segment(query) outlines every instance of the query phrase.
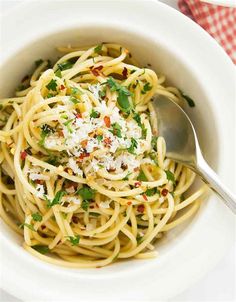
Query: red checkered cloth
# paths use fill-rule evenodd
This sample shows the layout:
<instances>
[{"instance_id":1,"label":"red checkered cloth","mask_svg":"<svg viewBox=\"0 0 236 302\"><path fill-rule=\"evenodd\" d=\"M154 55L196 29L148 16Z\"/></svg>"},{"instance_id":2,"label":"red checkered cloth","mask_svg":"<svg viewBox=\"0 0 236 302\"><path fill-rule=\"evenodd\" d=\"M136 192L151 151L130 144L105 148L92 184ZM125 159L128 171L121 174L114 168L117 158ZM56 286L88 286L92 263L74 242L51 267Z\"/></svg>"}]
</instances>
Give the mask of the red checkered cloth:
<instances>
[{"instance_id":1,"label":"red checkered cloth","mask_svg":"<svg viewBox=\"0 0 236 302\"><path fill-rule=\"evenodd\" d=\"M213 37L217 40L220 45L224 48L227 54L231 57L232 61L236 64L236 8L225 7L202 2L199 0L178 0L178 4L180 11L191 18L196 22L203 28Z\"/></svg>"}]
</instances>

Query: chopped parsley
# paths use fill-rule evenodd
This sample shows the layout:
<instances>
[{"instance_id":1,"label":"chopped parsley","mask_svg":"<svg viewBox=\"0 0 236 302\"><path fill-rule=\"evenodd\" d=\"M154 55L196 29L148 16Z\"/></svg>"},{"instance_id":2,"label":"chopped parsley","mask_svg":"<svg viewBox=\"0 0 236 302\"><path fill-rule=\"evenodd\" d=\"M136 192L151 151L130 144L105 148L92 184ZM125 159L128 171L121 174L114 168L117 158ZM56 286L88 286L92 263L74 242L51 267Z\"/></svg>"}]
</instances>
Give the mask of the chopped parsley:
<instances>
[{"instance_id":1,"label":"chopped parsley","mask_svg":"<svg viewBox=\"0 0 236 302\"><path fill-rule=\"evenodd\" d=\"M41 127L41 140L39 141L39 145L42 146L44 146L45 140L46 138L49 134L54 132L54 129L48 125L47 124L43 124Z\"/></svg>"},{"instance_id":2,"label":"chopped parsley","mask_svg":"<svg viewBox=\"0 0 236 302\"><path fill-rule=\"evenodd\" d=\"M59 70L63 71L64 70L69 69L73 67L74 63L73 63L69 61L67 61L57 64Z\"/></svg>"},{"instance_id":3,"label":"chopped parsley","mask_svg":"<svg viewBox=\"0 0 236 302\"><path fill-rule=\"evenodd\" d=\"M137 141L133 138L131 138L131 144L129 148L127 148L128 152L132 154L135 154L135 150L137 147Z\"/></svg>"},{"instance_id":4,"label":"chopped parsley","mask_svg":"<svg viewBox=\"0 0 236 302\"><path fill-rule=\"evenodd\" d=\"M21 224L20 224L19 228L23 228L26 227L35 232L36 232L36 231L33 226L33 225L27 223L23 223Z\"/></svg>"},{"instance_id":5,"label":"chopped parsley","mask_svg":"<svg viewBox=\"0 0 236 302\"><path fill-rule=\"evenodd\" d=\"M120 138L122 138L121 130L121 126L116 122L111 125L112 126L112 130L108 130L114 135Z\"/></svg>"},{"instance_id":6,"label":"chopped parsley","mask_svg":"<svg viewBox=\"0 0 236 302\"><path fill-rule=\"evenodd\" d=\"M129 176L133 173L130 172L121 180L129 180Z\"/></svg>"},{"instance_id":7,"label":"chopped parsley","mask_svg":"<svg viewBox=\"0 0 236 302\"><path fill-rule=\"evenodd\" d=\"M32 213L32 217L34 221L37 221L41 222L42 220L42 215L37 212L33 214Z\"/></svg>"},{"instance_id":8,"label":"chopped parsley","mask_svg":"<svg viewBox=\"0 0 236 302\"><path fill-rule=\"evenodd\" d=\"M102 46L104 45L100 44L98 45L94 48L94 52L100 54L102 50Z\"/></svg>"},{"instance_id":9,"label":"chopped parsley","mask_svg":"<svg viewBox=\"0 0 236 302\"><path fill-rule=\"evenodd\" d=\"M78 244L80 240L80 236L78 235L74 236L75 237L71 236L66 236L72 245L73 246L77 245Z\"/></svg>"},{"instance_id":10,"label":"chopped parsley","mask_svg":"<svg viewBox=\"0 0 236 302\"><path fill-rule=\"evenodd\" d=\"M92 118L99 118L100 117L100 113L96 111L93 109L92 110L90 116Z\"/></svg>"},{"instance_id":11,"label":"chopped parsley","mask_svg":"<svg viewBox=\"0 0 236 302\"><path fill-rule=\"evenodd\" d=\"M179 89L179 91L181 95L187 102L190 108L191 107L195 107L195 103L192 98L191 98Z\"/></svg>"},{"instance_id":12,"label":"chopped parsley","mask_svg":"<svg viewBox=\"0 0 236 302\"><path fill-rule=\"evenodd\" d=\"M58 69L55 73L56 76L60 78L62 78L62 74L60 69Z\"/></svg>"},{"instance_id":13,"label":"chopped parsley","mask_svg":"<svg viewBox=\"0 0 236 302\"><path fill-rule=\"evenodd\" d=\"M56 156L49 156L49 158L45 161L48 163L54 166L57 166L59 163L58 157Z\"/></svg>"},{"instance_id":14,"label":"chopped parsley","mask_svg":"<svg viewBox=\"0 0 236 302\"><path fill-rule=\"evenodd\" d=\"M79 88L75 87L71 87L71 94L74 96L78 95L82 95L83 93Z\"/></svg>"},{"instance_id":15,"label":"chopped parsley","mask_svg":"<svg viewBox=\"0 0 236 302\"><path fill-rule=\"evenodd\" d=\"M69 120L63 123L63 125L65 125L66 126L69 133L72 133L73 131L71 127L71 122L75 120L73 119L69 119Z\"/></svg>"},{"instance_id":16,"label":"chopped parsley","mask_svg":"<svg viewBox=\"0 0 236 302\"><path fill-rule=\"evenodd\" d=\"M149 188L151 189L147 189L145 193L146 195L150 197L150 196L154 196L153 195L158 193L159 195L159 190L156 188Z\"/></svg>"},{"instance_id":17,"label":"chopped parsley","mask_svg":"<svg viewBox=\"0 0 236 302\"><path fill-rule=\"evenodd\" d=\"M137 178L137 180L142 181L147 181L148 180L143 171L141 170Z\"/></svg>"},{"instance_id":18,"label":"chopped parsley","mask_svg":"<svg viewBox=\"0 0 236 302\"><path fill-rule=\"evenodd\" d=\"M139 114L135 112L133 112L133 118L137 123L141 129L142 131L142 139L145 139L147 134L147 130L144 125L141 121L141 118Z\"/></svg>"},{"instance_id":19,"label":"chopped parsley","mask_svg":"<svg viewBox=\"0 0 236 302\"><path fill-rule=\"evenodd\" d=\"M41 59L39 59L35 61L35 66L38 67L43 63L43 60Z\"/></svg>"},{"instance_id":20,"label":"chopped parsley","mask_svg":"<svg viewBox=\"0 0 236 302\"><path fill-rule=\"evenodd\" d=\"M103 139L103 135L97 135L96 140L97 138L98 142L101 142Z\"/></svg>"},{"instance_id":21,"label":"chopped parsley","mask_svg":"<svg viewBox=\"0 0 236 302\"><path fill-rule=\"evenodd\" d=\"M53 91L57 91L57 81L53 79L46 85L46 87L47 89Z\"/></svg>"},{"instance_id":22,"label":"chopped parsley","mask_svg":"<svg viewBox=\"0 0 236 302\"><path fill-rule=\"evenodd\" d=\"M46 254L50 251L48 247L46 246L40 245L36 245L31 247L33 248L33 249L42 254Z\"/></svg>"},{"instance_id":23,"label":"chopped parsley","mask_svg":"<svg viewBox=\"0 0 236 302\"><path fill-rule=\"evenodd\" d=\"M157 151L157 141L158 137L156 136L152 136L151 145L153 150Z\"/></svg>"},{"instance_id":24,"label":"chopped parsley","mask_svg":"<svg viewBox=\"0 0 236 302\"><path fill-rule=\"evenodd\" d=\"M167 170L165 171L167 178L167 180L174 182L172 183L175 184L175 177L173 173L171 171Z\"/></svg>"},{"instance_id":25,"label":"chopped parsley","mask_svg":"<svg viewBox=\"0 0 236 302\"><path fill-rule=\"evenodd\" d=\"M88 211L88 210L90 203L88 200L83 200L81 204L81 206L84 211Z\"/></svg>"},{"instance_id":26,"label":"chopped parsley","mask_svg":"<svg viewBox=\"0 0 236 302\"><path fill-rule=\"evenodd\" d=\"M109 77L107 81L107 83L111 91L116 91L118 92L118 96L117 100L120 107L122 111L127 112L131 109L131 105L128 99L128 96L131 96L132 94L126 87L121 85L115 81L112 77Z\"/></svg>"},{"instance_id":27,"label":"chopped parsley","mask_svg":"<svg viewBox=\"0 0 236 302\"><path fill-rule=\"evenodd\" d=\"M146 84L145 82L145 86L144 84L142 91L140 92L143 94L145 94L152 89L152 87L148 81Z\"/></svg>"},{"instance_id":28,"label":"chopped parsley","mask_svg":"<svg viewBox=\"0 0 236 302\"><path fill-rule=\"evenodd\" d=\"M136 238L137 244L139 245L143 240L143 236L141 236L138 234Z\"/></svg>"},{"instance_id":29,"label":"chopped parsley","mask_svg":"<svg viewBox=\"0 0 236 302\"><path fill-rule=\"evenodd\" d=\"M71 102L75 104L78 104L80 101L73 96L71 96L70 99Z\"/></svg>"},{"instance_id":30,"label":"chopped parsley","mask_svg":"<svg viewBox=\"0 0 236 302\"><path fill-rule=\"evenodd\" d=\"M50 208L57 204L59 204L63 201L61 201L62 197L66 194L66 192L61 190L59 191L58 191L52 201L49 200L46 195L44 196L47 202L47 207Z\"/></svg>"},{"instance_id":31,"label":"chopped parsley","mask_svg":"<svg viewBox=\"0 0 236 302\"><path fill-rule=\"evenodd\" d=\"M96 217L100 216L100 213L92 212L88 213L92 216Z\"/></svg>"},{"instance_id":32,"label":"chopped parsley","mask_svg":"<svg viewBox=\"0 0 236 302\"><path fill-rule=\"evenodd\" d=\"M76 194L80 195L83 200L90 200L94 198L95 194L95 190L94 190L87 186L83 186L83 187L79 189L76 193Z\"/></svg>"}]
</instances>

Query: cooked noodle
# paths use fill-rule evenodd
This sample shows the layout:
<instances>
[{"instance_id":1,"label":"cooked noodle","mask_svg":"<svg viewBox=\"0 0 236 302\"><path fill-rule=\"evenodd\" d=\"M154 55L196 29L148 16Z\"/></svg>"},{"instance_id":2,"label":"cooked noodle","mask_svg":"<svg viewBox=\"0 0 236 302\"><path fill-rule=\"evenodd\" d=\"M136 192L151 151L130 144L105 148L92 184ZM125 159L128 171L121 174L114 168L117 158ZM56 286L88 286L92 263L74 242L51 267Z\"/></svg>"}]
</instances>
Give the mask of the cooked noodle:
<instances>
[{"instance_id":1,"label":"cooked noodle","mask_svg":"<svg viewBox=\"0 0 236 302\"><path fill-rule=\"evenodd\" d=\"M105 266L119 259L134 257L143 259L157 256L153 245L167 231L175 227L190 217L198 210L205 186L191 194L184 195L196 179L194 173L185 167L166 158L164 139L158 135L157 120L152 103L153 94L167 95L181 105L182 97L178 89L164 86L165 77L157 75L152 69L133 66L128 50L118 44L102 44L95 47L78 49L61 48L66 53L51 69L46 61L39 61L31 78L25 78L22 84L28 83L28 87L21 87L14 98L7 98L0 100L1 111L0 120L0 214L4 221L13 229L24 236L24 248L34 255L48 262L66 266L84 268ZM50 253L59 257L51 257Z\"/></svg>"}]
</instances>

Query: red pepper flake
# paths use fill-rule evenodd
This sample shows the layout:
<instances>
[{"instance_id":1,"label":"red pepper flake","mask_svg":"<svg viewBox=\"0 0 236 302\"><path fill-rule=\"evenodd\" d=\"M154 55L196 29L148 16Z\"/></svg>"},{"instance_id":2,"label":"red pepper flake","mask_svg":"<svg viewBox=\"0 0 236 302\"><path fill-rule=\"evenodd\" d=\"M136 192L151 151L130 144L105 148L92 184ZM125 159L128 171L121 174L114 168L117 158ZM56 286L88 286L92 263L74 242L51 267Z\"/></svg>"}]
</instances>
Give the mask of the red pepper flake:
<instances>
[{"instance_id":1,"label":"red pepper flake","mask_svg":"<svg viewBox=\"0 0 236 302\"><path fill-rule=\"evenodd\" d=\"M79 156L79 161L81 161L85 158L90 156L90 153L84 152Z\"/></svg>"},{"instance_id":2,"label":"red pepper flake","mask_svg":"<svg viewBox=\"0 0 236 302\"><path fill-rule=\"evenodd\" d=\"M162 197L163 196L167 196L168 192L169 193L168 189L164 188L161 192Z\"/></svg>"},{"instance_id":3,"label":"red pepper flake","mask_svg":"<svg viewBox=\"0 0 236 302\"><path fill-rule=\"evenodd\" d=\"M75 114L75 116L77 119L82 118L82 115L80 113L76 113L78 114Z\"/></svg>"},{"instance_id":4,"label":"red pepper flake","mask_svg":"<svg viewBox=\"0 0 236 302\"><path fill-rule=\"evenodd\" d=\"M79 222L79 217L75 216L72 216L72 222L76 224Z\"/></svg>"},{"instance_id":5,"label":"red pepper flake","mask_svg":"<svg viewBox=\"0 0 236 302\"><path fill-rule=\"evenodd\" d=\"M38 180L35 180L36 183L42 185L43 185L44 181L42 180L36 179Z\"/></svg>"},{"instance_id":6,"label":"red pepper flake","mask_svg":"<svg viewBox=\"0 0 236 302\"><path fill-rule=\"evenodd\" d=\"M115 172L116 170L117 169L113 167L109 167L111 168L107 169L108 172Z\"/></svg>"},{"instance_id":7,"label":"red pepper flake","mask_svg":"<svg viewBox=\"0 0 236 302\"><path fill-rule=\"evenodd\" d=\"M139 181L137 182L136 183L135 181L134 186L137 188L141 186L141 182Z\"/></svg>"},{"instance_id":8,"label":"red pepper flake","mask_svg":"<svg viewBox=\"0 0 236 302\"><path fill-rule=\"evenodd\" d=\"M90 67L90 69L94 76L96 76L96 77L100 75L100 71L104 68L103 67L101 64L100 66L93 68L94 67Z\"/></svg>"},{"instance_id":9,"label":"red pepper flake","mask_svg":"<svg viewBox=\"0 0 236 302\"><path fill-rule=\"evenodd\" d=\"M111 124L110 117L106 116L104 118L104 122L106 126L106 127L110 128Z\"/></svg>"},{"instance_id":10,"label":"red pepper flake","mask_svg":"<svg viewBox=\"0 0 236 302\"><path fill-rule=\"evenodd\" d=\"M144 200L147 201L148 200L146 194L144 194L142 195Z\"/></svg>"},{"instance_id":11,"label":"red pepper flake","mask_svg":"<svg viewBox=\"0 0 236 302\"><path fill-rule=\"evenodd\" d=\"M26 156L27 156L27 152L26 151L22 151L20 154L21 159L24 160L25 160Z\"/></svg>"},{"instance_id":12,"label":"red pepper flake","mask_svg":"<svg viewBox=\"0 0 236 302\"><path fill-rule=\"evenodd\" d=\"M125 66L122 72L123 77L126 79L127 79L128 71L126 67Z\"/></svg>"},{"instance_id":13,"label":"red pepper flake","mask_svg":"<svg viewBox=\"0 0 236 302\"><path fill-rule=\"evenodd\" d=\"M143 204L139 204L141 205L138 205L137 210L138 212L143 213L144 213L144 210L145 208Z\"/></svg>"},{"instance_id":14,"label":"red pepper flake","mask_svg":"<svg viewBox=\"0 0 236 302\"><path fill-rule=\"evenodd\" d=\"M41 229L44 230L46 227L47 226L41 225Z\"/></svg>"},{"instance_id":15,"label":"red pepper flake","mask_svg":"<svg viewBox=\"0 0 236 302\"><path fill-rule=\"evenodd\" d=\"M60 137L64 137L64 134L62 130L58 131L59 138Z\"/></svg>"},{"instance_id":16,"label":"red pepper flake","mask_svg":"<svg viewBox=\"0 0 236 302\"><path fill-rule=\"evenodd\" d=\"M128 201L130 202L127 202L127 205L132 205L132 202Z\"/></svg>"},{"instance_id":17,"label":"red pepper flake","mask_svg":"<svg viewBox=\"0 0 236 302\"><path fill-rule=\"evenodd\" d=\"M60 85L60 88L58 89L63 90L66 88L64 85Z\"/></svg>"},{"instance_id":18,"label":"red pepper flake","mask_svg":"<svg viewBox=\"0 0 236 302\"><path fill-rule=\"evenodd\" d=\"M111 143L111 139L108 137L104 139L104 142L106 146L110 145Z\"/></svg>"},{"instance_id":19,"label":"red pepper flake","mask_svg":"<svg viewBox=\"0 0 236 302\"><path fill-rule=\"evenodd\" d=\"M85 140L81 141L81 145L83 148L87 148L86 147L88 143L88 140Z\"/></svg>"}]
</instances>

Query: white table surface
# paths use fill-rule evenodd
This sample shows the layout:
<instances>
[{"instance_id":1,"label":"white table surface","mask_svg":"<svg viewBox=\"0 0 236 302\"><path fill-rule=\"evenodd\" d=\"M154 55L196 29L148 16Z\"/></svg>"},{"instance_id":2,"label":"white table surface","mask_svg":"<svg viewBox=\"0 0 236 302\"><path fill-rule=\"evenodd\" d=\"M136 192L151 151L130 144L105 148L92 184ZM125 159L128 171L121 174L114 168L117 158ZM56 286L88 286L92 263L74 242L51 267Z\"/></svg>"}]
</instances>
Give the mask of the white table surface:
<instances>
[{"instance_id":1,"label":"white table surface","mask_svg":"<svg viewBox=\"0 0 236 302\"><path fill-rule=\"evenodd\" d=\"M217 301L226 302L236 301L236 242L231 250L227 253L217 266L212 270L200 281L184 292L168 301L169 302L213 302ZM22 0L0 0L0 13L10 10L13 7L22 2ZM19 302L22 301L12 296L6 292L0 289L0 302ZM178 9L177 2L176 0L160 0L176 9ZM35 1L33 0L26 0L29 1ZM37 302L42 302L40 301L34 301ZM1 29L1 23L0 26Z\"/></svg>"}]
</instances>

